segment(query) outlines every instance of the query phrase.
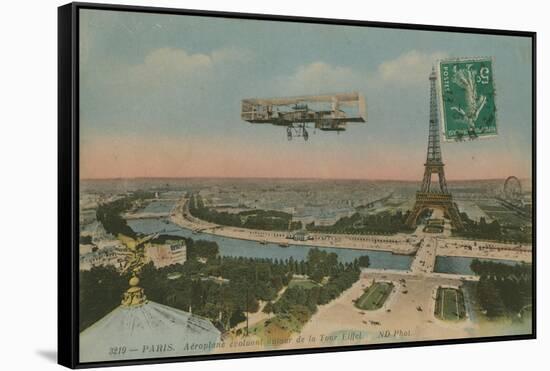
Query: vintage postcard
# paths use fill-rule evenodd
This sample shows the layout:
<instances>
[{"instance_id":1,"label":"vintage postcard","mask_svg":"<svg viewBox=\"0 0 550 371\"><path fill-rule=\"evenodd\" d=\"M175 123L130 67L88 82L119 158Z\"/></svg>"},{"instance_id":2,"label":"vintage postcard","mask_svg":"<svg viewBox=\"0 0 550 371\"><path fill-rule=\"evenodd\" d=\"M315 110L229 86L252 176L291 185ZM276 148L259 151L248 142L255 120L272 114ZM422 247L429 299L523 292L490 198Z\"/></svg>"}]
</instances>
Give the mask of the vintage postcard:
<instances>
[{"instance_id":1,"label":"vintage postcard","mask_svg":"<svg viewBox=\"0 0 550 371\"><path fill-rule=\"evenodd\" d=\"M79 10L79 274L78 293L79 359L81 363L283 351L527 335L533 334L533 180L532 43L529 37L363 26L247 19L86 8ZM496 117L494 70L498 65L498 131ZM465 140L492 135L493 140ZM462 144L445 143L463 138Z\"/></svg>"}]
</instances>

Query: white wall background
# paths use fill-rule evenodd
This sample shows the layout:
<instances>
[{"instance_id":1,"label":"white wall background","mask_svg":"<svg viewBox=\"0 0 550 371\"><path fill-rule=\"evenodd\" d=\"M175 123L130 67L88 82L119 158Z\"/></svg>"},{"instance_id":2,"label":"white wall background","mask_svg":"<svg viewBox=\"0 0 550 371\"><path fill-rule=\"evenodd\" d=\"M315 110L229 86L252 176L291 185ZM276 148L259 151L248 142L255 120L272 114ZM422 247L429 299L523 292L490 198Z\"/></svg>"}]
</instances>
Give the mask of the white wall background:
<instances>
[{"instance_id":1,"label":"white wall background","mask_svg":"<svg viewBox=\"0 0 550 371\"><path fill-rule=\"evenodd\" d=\"M58 0L3 1L0 11L0 192L2 199L0 203L0 368L6 370L43 370L59 368L55 363L56 337L56 160L57 153L56 132L57 6L65 3ZM497 369L502 370L541 369L545 350L550 349L548 304L549 272L546 268L550 238L548 218L550 174L545 168L546 161L550 160L550 148L545 145L550 133L546 125L545 89L549 84L549 48L550 29L545 2L526 0L518 1L462 0L457 2L436 0L428 1L387 0L369 1L314 1L280 0L267 2L244 0L193 0L185 1L119 0L117 3L214 10L429 24L528 30L538 32L538 268L538 340L530 341L492 343L277 357L148 366L158 370L217 370L224 368L245 370L336 369L377 369L470 370Z\"/></svg>"}]
</instances>

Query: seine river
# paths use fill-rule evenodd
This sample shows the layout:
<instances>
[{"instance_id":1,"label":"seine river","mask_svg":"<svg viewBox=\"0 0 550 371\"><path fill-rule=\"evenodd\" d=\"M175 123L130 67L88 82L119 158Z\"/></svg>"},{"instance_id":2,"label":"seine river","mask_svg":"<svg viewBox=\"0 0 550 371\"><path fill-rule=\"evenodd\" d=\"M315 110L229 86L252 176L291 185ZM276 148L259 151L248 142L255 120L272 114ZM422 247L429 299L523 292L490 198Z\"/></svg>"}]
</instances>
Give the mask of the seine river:
<instances>
[{"instance_id":1,"label":"seine river","mask_svg":"<svg viewBox=\"0 0 550 371\"><path fill-rule=\"evenodd\" d=\"M182 236L190 238L217 242L221 256L256 258L266 258L283 260L291 258L300 261L306 259L309 251L314 246L292 245L285 247L270 243L262 244L256 241L242 240L202 233L193 234L191 230L186 229L174 224L167 219L144 219L128 220L128 224L134 231L145 234L156 233L161 233ZM325 251L336 253L341 262L350 262L363 255L368 255L370 260L370 268L401 270L408 270L413 260L412 256L399 255L384 251L358 250L354 249L317 247ZM473 274L469 266L474 258L437 256L434 271L441 273L466 274ZM169 212L175 202L161 200L150 204L142 212ZM504 260L479 259L483 261L493 261L508 264L516 264L516 262Z\"/></svg>"},{"instance_id":2,"label":"seine river","mask_svg":"<svg viewBox=\"0 0 550 371\"><path fill-rule=\"evenodd\" d=\"M268 243L263 245L256 241L243 240L230 238L203 233L198 233L194 234L189 230L174 224L166 220L154 219L138 219L136 220L128 220L128 224L134 231L147 234L152 233L161 233L189 237L198 240L204 240L217 242L221 256L226 256L256 258L285 259L305 260L310 249L314 248L313 246L291 245L287 247L282 247L277 244ZM340 261L345 262L350 262L359 257L365 255L369 256L371 268L381 268L401 270L409 269L413 256L398 255L383 251L364 251L353 249L318 247L323 250L336 253Z\"/></svg>"}]
</instances>

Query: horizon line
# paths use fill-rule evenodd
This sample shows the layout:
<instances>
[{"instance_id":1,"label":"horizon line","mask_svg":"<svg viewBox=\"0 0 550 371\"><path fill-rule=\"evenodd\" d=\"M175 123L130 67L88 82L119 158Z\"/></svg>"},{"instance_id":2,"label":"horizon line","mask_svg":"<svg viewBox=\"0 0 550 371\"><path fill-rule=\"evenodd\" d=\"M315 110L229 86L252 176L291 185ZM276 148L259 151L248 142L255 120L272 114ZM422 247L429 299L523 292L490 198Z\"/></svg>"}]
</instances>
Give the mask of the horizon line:
<instances>
[{"instance_id":1,"label":"horizon line","mask_svg":"<svg viewBox=\"0 0 550 371\"><path fill-rule=\"evenodd\" d=\"M331 178L309 177L276 177L248 176L250 177L242 176L194 176L180 177L168 176L164 177L160 176L151 177L143 176L138 176L136 177L111 177L89 178L80 178L79 181L102 181L125 180L140 180L185 179L248 179L293 180L321 180L326 181L333 180L340 181L338 180L357 181L386 181L409 182L422 182L422 178L417 180L413 179L364 178ZM472 181L480 181L503 180L507 179L509 176L504 177L486 178L463 178L445 179L449 182ZM532 177L518 177L518 179L527 179L532 180Z\"/></svg>"}]
</instances>

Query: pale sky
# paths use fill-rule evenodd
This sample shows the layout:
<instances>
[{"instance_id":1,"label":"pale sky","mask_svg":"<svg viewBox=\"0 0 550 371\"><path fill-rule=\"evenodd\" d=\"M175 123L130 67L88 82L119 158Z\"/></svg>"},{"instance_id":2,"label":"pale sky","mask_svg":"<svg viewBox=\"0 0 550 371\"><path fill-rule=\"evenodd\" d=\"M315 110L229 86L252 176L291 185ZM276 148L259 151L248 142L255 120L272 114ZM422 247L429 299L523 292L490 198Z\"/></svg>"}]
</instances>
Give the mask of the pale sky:
<instances>
[{"instance_id":1,"label":"pale sky","mask_svg":"<svg viewBox=\"0 0 550 371\"><path fill-rule=\"evenodd\" d=\"M499 134L497 138L458 143L442 143L447 179L475 179L502 178L513 175L523 178L531 177L531 41L527 38L293 23L90 10L80 10L80 144L81 178L166 177L284 177L421 180L426 153L429 106L429 71L438 59L449 57L493 56L495 60L496 99ZM349 124L346 133L310 132L310 141L297 138L289 142L284 128L265 125L252 125L240 120L240 101L244 98L345 92L358 91L366 97L368 118L367 124Z\"/></svg>"}]
</instances>

